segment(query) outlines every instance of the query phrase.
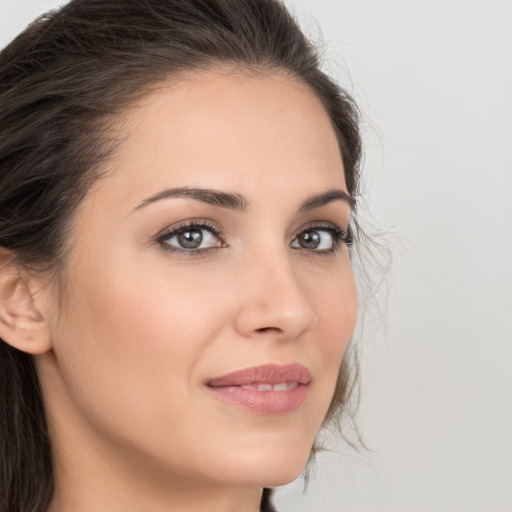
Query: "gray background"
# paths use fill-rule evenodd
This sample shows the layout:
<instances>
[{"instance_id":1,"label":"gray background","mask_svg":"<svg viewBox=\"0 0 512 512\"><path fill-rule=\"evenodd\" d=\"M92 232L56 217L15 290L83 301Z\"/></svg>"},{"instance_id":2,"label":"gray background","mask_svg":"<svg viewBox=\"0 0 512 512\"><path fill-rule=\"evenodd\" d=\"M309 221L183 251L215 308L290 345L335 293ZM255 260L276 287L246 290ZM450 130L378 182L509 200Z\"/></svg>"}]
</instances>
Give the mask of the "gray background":
<instances>
[{"instance_id":1,"label":"gray background","mask_svg":"<svg viewBox=\"0 0 512 512\"><path fill-rule=\"evenodd\" d=\"M371 315L366 315L362 362L364 394L358 423L371 450L356 453L343 443L330 440L333 450L319 457L307 492L303 497L301 480L278 490L279 512L408 511L512 512L512 155L512 1L503 0L287 0L314 38L322 30L326 53L326 67L354 94L362 110L366 145L366 197L376 226L386 231L394 262L388 278L387 292L379 295L385 318L385 328ZM0 47L36 15L62 2L45 0L0 0Z\"/></svg>"}]
</instances>

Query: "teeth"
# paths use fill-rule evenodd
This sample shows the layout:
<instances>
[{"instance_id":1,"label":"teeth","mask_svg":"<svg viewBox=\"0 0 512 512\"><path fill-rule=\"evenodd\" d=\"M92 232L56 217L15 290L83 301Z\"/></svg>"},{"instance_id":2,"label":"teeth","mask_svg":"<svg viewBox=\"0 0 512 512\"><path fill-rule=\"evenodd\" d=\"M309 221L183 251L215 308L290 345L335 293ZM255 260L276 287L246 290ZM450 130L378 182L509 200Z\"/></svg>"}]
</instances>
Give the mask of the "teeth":
<instances>
[{"instance_id":1,"label":"teeth","mask_svg":"<svg viewBox=\"0 0 512 512\"><path fill-rule=\"evenodd\" d=\"M299 384L296 382L283 382L272 385L267 383L244 385L240 387L247 389L251 389L259 391L286 391L290 389L294 388Z\"/></svg>"}]
</instances>

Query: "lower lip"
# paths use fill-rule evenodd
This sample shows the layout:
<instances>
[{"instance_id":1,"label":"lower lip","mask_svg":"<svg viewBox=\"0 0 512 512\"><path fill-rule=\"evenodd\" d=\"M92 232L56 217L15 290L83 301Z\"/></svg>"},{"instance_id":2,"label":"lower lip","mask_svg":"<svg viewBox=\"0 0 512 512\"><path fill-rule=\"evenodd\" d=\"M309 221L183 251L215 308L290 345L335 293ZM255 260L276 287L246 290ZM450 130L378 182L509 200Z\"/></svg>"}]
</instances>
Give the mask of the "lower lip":
<instances>
[{"instance_id":1,"label":"lower lip","mask_svg":"<svg viewBox=\"0 0 512 512\"><path fill-rule=\"evenodd\" d=\"M217 387L209 386L207 388L214 396L230 404L250 411L258 414L271 415L283 414L298 409L305 402L308 392L308 385L304 384L300 384L293 388L288 390L270 391L260 391L253 389L244 388L237 386L221 386Z\"/></svg>"}]
</instances>

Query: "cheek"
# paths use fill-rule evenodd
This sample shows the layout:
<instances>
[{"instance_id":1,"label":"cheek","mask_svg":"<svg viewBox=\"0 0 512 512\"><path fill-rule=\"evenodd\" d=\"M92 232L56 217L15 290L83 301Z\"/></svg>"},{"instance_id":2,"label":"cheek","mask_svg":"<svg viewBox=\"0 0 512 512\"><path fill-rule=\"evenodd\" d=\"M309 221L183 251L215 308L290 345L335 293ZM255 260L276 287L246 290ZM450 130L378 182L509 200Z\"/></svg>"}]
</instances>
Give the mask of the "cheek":
<instances>
[{"instance_id":1,"label":"cheek","mask_svg":"<svg viewBox=\"0 0 512 512\"><path fill-rule=\"evenodd\" d=\"M171 424L174 418L179 418L188 407L187 394L195 377L195 370L203 352L227 321L220 313L223 308L218 299L212 301L212 291L217 284L201 279L180 279L180 273L129 262L126 257L122 266L95 268L83 268L76 272L72 289L80 291L70 301L56 336L55 350L66 386L71 390L73 402L83 414L98 424L110 424L113 429L128 424L133 434L138 428L147 429L149 424Z\"/></svg>"},{"instance_id":2,"label":"cheek","mask_svg":"<svg viewBox=\"0 0 512 512\"><path fill-rule=\"evenodd\" d=\"M229 368L230 354L238 354L236 364L247 361L247 356L241 357L241 342L234 328L236 311L242 306L232 269L227 264L209 265L194 264L193 271L185 265L170 266L165 258L142 262L125 251L122 255L109 254L97 259L98 264L76 268L72 289L77 291L67 305L62 323L56 333L55 345L61 372L75 408L98 428L137 443L149 443L151 439L167 440L169 431L182 432L183 438L191 434L183 431L183 425L192 424L202 425L206 408L197 411L190 403L203 403L197 393L199 379L212 361L214 371ZM333 272L312 272L306 268L295 268L302 288L318 317L318 325L293 350L311 364L318 375L301 438L305 447L314 438L330 403L344 351L353 331L357 312L356 292L348 260ZM248 340L244 349L257 352L255 361L261 361L261 350ZM213 424L227 420L213 415Z\"/></svg>"},{"instance_id":3,"label":"cheek","mask_svg":"<svg viewBox=\"0 0 512 512\"><path fill-rule=\"evenodd\" d=\"M318 401L318 417L324 418L336 387L339 371L346 349L354 331L357 319L357 291L349 262L347 262L337 276L325 281L323 287L315 287L314 293L317 298L318 330L315 337L317 345L316 354L320 361L319 366L324 369L319 384L319 393L321 397Z\"/></svg>"},{"instance_id":4,"label":"cheek","mask_svg":"<svg viewBox=\"0 0 512 512\"><path fill-rule=\"evenodd\" d=\"M319 328L324 334L321 343L327 355L331 357L335 356L335 362L341 358L348 342L354 330L357 318L357 292L354 279L348 257L331 276L326 276L320 284L313 279L309 283L310 295L315 297L316 309L319 321Z\"/></svg>"}]
</instances>

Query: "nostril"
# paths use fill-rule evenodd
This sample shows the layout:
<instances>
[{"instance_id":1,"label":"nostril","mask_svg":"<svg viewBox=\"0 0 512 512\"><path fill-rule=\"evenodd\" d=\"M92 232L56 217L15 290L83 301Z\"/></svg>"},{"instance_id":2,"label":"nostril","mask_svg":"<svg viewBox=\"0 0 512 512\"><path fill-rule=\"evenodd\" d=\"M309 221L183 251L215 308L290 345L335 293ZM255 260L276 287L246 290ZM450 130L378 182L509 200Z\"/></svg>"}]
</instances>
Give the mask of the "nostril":
<instances>
[{"instance_id":1,"label":"nostril","mask_svg":"<svg viewBox=\"0 0 512 512\"><path fill-rule=\"evenodd\" d=\"M256 329L256 332L261 333L265 333L269 331L280 331L282 330L276 327L262 327L264 328L260 328Z\"/></svg>"}]
</instances>

